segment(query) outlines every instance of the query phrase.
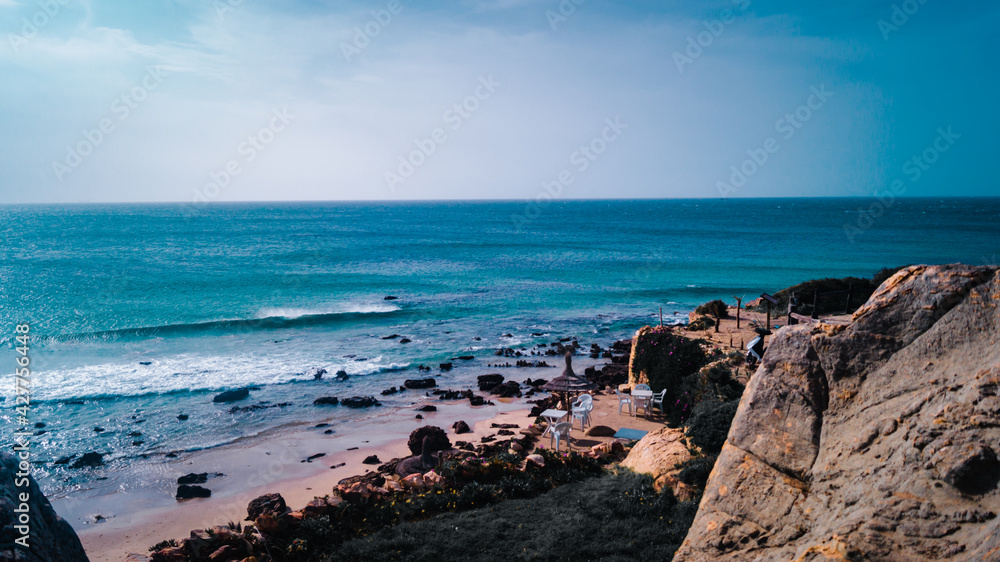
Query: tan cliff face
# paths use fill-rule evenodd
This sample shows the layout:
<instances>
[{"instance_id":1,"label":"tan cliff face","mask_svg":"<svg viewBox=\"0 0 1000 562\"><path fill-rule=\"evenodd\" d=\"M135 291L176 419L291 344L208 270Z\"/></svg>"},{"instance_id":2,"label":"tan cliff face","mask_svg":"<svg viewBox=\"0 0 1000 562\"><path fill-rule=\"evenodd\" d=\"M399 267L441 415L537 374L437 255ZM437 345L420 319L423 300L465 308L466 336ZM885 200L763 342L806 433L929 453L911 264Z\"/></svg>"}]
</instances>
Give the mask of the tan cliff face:
<instances>
[{"instance_id":1,"label":"tan cliff face","mask_svg":"<svg viewBox=\"0 0 1000 562\"><path fill-rule=\"evenodd\" d=\"M712 472L694 522L675 560L1000 560L1000 460L1000 276L996 267L910 266L887 280L846 326L801 325L778 330L762 364L745 391L724 448Z\"/></svg>"}]
</instances>

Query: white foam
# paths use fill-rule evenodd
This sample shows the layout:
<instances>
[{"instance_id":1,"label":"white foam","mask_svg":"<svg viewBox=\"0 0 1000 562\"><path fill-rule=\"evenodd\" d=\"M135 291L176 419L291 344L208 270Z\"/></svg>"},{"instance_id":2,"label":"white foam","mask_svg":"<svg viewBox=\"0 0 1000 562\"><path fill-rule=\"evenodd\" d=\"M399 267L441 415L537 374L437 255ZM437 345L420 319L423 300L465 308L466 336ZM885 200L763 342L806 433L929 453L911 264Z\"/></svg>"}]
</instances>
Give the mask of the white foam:
<instances>
[{"instance_id":1,"label":"white foam","mask_svg":"<svg viewBox=\"0 0 1000 562\"><path fill-rule=\"evenodd\" d=\"M385 313L399 310L398 306L380 303L351 303L339 305L313 308L287 307L266 307L257 312L256 318L285 318L292 319L309 316L356 313Z\"/></svg>"}]
</instances>

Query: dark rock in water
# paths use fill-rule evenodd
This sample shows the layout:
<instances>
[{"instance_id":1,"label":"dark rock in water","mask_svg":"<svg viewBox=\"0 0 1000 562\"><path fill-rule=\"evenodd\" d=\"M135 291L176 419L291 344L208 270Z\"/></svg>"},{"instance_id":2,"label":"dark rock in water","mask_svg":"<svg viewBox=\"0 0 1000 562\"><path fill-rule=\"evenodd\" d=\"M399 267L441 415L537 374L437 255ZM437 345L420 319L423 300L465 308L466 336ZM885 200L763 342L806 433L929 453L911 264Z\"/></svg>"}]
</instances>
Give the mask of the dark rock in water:
<instances>
[{"instance_id":1,"label":"dark rock in water","mask_svg":"<svg viewBox=\"0 0 1000 562\"><path fill-rule=\"evenodd\" d=\"M148 361L140 361L139 364L142 365L147 366L152 364L152 362Z\"/></svg>"},{"instance_id":2,"label":"dark rock in water","mask_svg":"<svg viewBox=\"0 0 1000 562\"><path fill-rule=\"evenodd\" d=\"M213 398L213 402L218 403L227 403L247 399L249 396L249 390L244 388L244 389L231 390L220 393Z\"/></svg>"},{"instance_id":3,"label":"dark rock in water","mask_svg":"<svg viewBox=\"0 0 1000 562\"><path fill-rule=\"evenodd\" d=\"M84 405L84 401L80 400L71 400L66 402L67 405Z\"/></svg>"},{"instance_id":4,"label":"dark rock in water","mask_svg":"<svg viewBox=\"0 0 1000 562\"><path fill-rule=\"evenodd\" d=\"M142 433L137 431L134 431L129 433L129 436L134 437L138 437L142 435Z\"/></svg>"},{"instance_id":5,"label":"dark rock in water","mask_svg":"<svg viewBox=\"0 0 1000 562\"><path fill-rule=\"evenodd\" d=\"M421 389L432 388L436 386L436 380L433 378L426 378L422 379L409 379L404 382L404 386L409 389Z\"/></svg>"},{"instance_id":6,"label":"dark rock in water","mask_svg":"<svg viewBox=\"0 0 1000 562\"><path fill-rule=\"evenodd\" d=\"M387 395L391 395L395 394L399 392L398 388L394 386L388 389L381 391L381 395L385 396Z\"/></svg>"},{"instance_id":7,"label":"dark rock in water","mask_svg":"<svg viewBox=\"0 0 1000 562\"><path fill-rule=\"evenodd\" d=\"M547 335L544 333L538 332L534 332L530 334L532 335L530 336L537 337Z\"/></svg>"},{"instance_id":8,"label":"dark rock in water","mask_svg":"<svg viewBox=\"0 0 1000 562\"><path fill-rule=\"evenodd\" d=\"M482 339L482 338L477 336L472 339L475 341L481 341Z\"/></svg>"},{"instance_id":9,"label":"dark rock in water","mask_svg":"<svg viewBox=\"0 0 1000 562\"><path fill-rule=\"evenodd\" d=\"M88 558L79 539L70 524L56 513L33 477L16 476L20 472L18 459L5 452L0 454L0 510L3 522L3 532L0 536L0 560L36 562L62 561L87 562ZM30 519L24 528L19 528L17 518L21 512ZM15 540L24 537L31 549L23 549ZM27 501L22 501L22 494L27 496Z\"/></svg>"},{"instance_id":10,"label":"dark rock in water","mask_svg":"<svg viewBox=\"0 0 1000 562\"><path fill-rule=\"evenodd\" d=\"M142 440L132 441L132 446L141 446L145 442Z\"/></svg>"},{"instance_id":11,"label":"dark rock in water","mask_svg":"<svg viewBox=\"0 0 1000 562\"><path fill-rule=\"evenodd\" d=\"M208 477L208 473L189 473L189 474L182 476L177 479L177 484L182 485L201 484L207 482Z\"/></svg>"},{"instance_id":12,"label":"dark rock in water","mask_svg":"<svg viewBox=\"0 0 1000 562\"><path fill-rule=\"evenodd\" d=\"M93 430L93 431L98 433L106 431L105 430L105 429L101 427L95 427Z\"/></svg>"},{"instance_id":13,"label":"dark rock in water","mask_svg":"<svg viewBox=\"0 0 1000 562\"><path fill-rule=\"evenodd\" d=\"M317 453L307 457L304 462L310 463L314 460L326 456L326 454L324 453Z\"/></svg>"},{"instance_id":14,"label":"dark rock in water","mask_svg":"<svg viewBox=\"0 0 1000 562\"><path fill-rule=\"evenodd\" d=\"M189 419L189 416L185 414L181 414L177 416L177 419L181 421L185 421Z\"/></svg>"},{"instance_id":15,"label":"dark rock in water","mask_svg":"<svg viewBox=\"0 0 1000 562\"><path fill-rule=\"evenodd\" d=\"M92 452L88 452L80 457L69 466L72 468L96 467L104 465L102 453Z\"/></svg>"},{"instance_id":16,"label":"dark rock in water","mask_svg":"<svg viewBox=\"0 0 1000 562\"><path fill-rule=\"evenodd\" d=\"M315 368L305 374L309 375L313 375L312 376L314 380L321 380L323 375L327 374L326 369L320 368Z\"/></svg>"},{"instance_id":17,"label":"dark rock in water","mask_svg":"<svg viewBox=\"0 0 1000 562\"><path fill-rule=\"evenodd\" d=\"M207 498L211 496L211 491L208 489L201 486L193 485L179 485L175 497L177 500L181 500L197 498Z\"/></svg>"},{"instance_id":18,"label":"dark rock in water","mask_svg":"<svg viewBox=\"0 0 1000 562\"><path fill-rule=\"evenodd\" d=\"M488 402L481 396L470 396L470 406L481 406L486 404Z\"/></svg>"},{"instance_id":19,"label":"dark rock in water","mask_svg":"<svg viewBox=\"0 0 1000 562\"><path fill-rule=\"evenodd\" d=\"M351 447L345 450L349 451L357 450L360 448L356 447Z\"/></svg>"},{"instance_id":20,"label":"dark rock in water","mask_svg":"<svg viewBox=\"0 0 1000 562\"><path fill-rule=\"evenodd\" d=\"M330 429L323 431L324 434L330 434L334 433L334 430Z\"/></svg>"},{"instance_id":21,"label":"dark rock in water","mask_svg":"<svg viewBox=\"0 0 1000 562\"><path fill-rule=\"evenodd\" d=\"M381 464L381 462L377 455L372 455L365 458L362 462L363 464L372 465L376 465Z\"/></svg>"},{"instance_id":22,"label":"dark rock in water","mask_svg":"<svg viewBox=\"0 0 1000 562\"><path fill-rule=\"evenodd\" d=\"M340 402L339 398L330 396L325 397L321 397L314 400L313 405L338 405Z\"/></svg>"},{"instance_id":23,"label":"dark rock in water","mask_svg":"<svg viewBox=\"0 0 1000 562\"><path fill-rule=\"evenodd\" d=\"M414 455L421 453L423 449L424 437L430 437L428 444L432 451L437 451L446 450L451 448L451 443L445 431L439 427L435 426L424 426L410 433L408 441L408 447Z\"/></svg>"},{"instance_id":24,"label":"dark rock in water","mask_svg":"<svg viewBox=\"0 0 1000 562\"><path fill-rule=\"evenodd\" d=\"M491 390L505 381L503 375L497 374L487 374L478 376L477 379L480 391L486 392Z\"/></svg>"},{"instance_id":25,"label":"dark rock in water","mask_svg":"<svg viewBox=\"0 0 1000 562\"><path fill-rule=\"evenodd\" d=\"M42 422L36 422L34 425L35 428L45 428L46 426L46 424Z\"/></svg>"},{"instance_id":26,"label":"dark rock in water","mask_svg":"<svg viewBox=\"0 0 1000 562\"><path fill-rule=\"evenodd\" d=\"M72 455L68 456L65 456L60 458L53 462L54 465L58 465L67 464L77 455Z\"/></svg>"},{"instance_id":27,"label":"dark rock in water","mask_svg":"<svg viewBox=\"0 0 1000 562\"><path fill-rule=\"evenodd\" d=\"M270 493L256 498L249 503L247 507L247 521L253 521L262 515L267 515L273 517L279 517L288 511L286 503L282 496L276 493Z\"/></svg>"},{"instance_id":28,"label":"dark rock in water","mask_svg":"<svg viewBox=\"0 0 1000 562\"><path fill-rule=\"evenodd\" d=\"M448 371L452 370L454 364L450 363L440 363L439 367L441 371Z\"/></svg>"},{"instance_id":29,"label":"dark rock in water","mask_svg":"<svg viewBox=\"0 0 1000 562\"><path fill-rule=\"evenodd\" d=\"M417 411L424 412L435 412L437 411L437 407L432 405L426 405L417 409Z\"/></svg>"},{"instance_id":30,"label":"dark rock in water","mask_svg":"<svg viewBox=\"0 0 1000 562\"><path fill-rule=\"evenodd\" d=\"M512 338L513 336L514 335L510 333L506 333L501 336L501 337L506 338Z\"/></svg>"},{"instance_id":31,"label":"dark rock in water","mask_svg":"<svg viewBox=\"0 0 1000 562\"><path fill-rule=\"evenodd\" d=\"M39 430L34 433L35 436L46 434L48 432L45 430Z\"/></svg>"},{"instance_id":32,"label":"dark rock in water","mask_svg":"<svg viewBox=\"0 0 1000 562\"><path fill-rule=\"evenodd\" d=\"M341 404L347 407L354 408L364 408L374 406L380 406L381 404L372 396L363 397L355 396L356 397L346 398L341 401Z\"/></svg>"},{"instance_id":33,"label":"dark rock in water","mask_svg":"<svg viewBox=\"0 0 1000 562\"><path fill-rule=\"evenodd\" d=\"M384 297L384 300L397 300L399 297L391 295L388 295Z\"/></svg>"},{"instance_id":34,"label":"dark rock in water","mask_svg":"<svg viewBox=\"0 0 1000 562\"><path fill-rule=\"evenodd\" d=\"M423 419L423 416L421 414L417 414L414 419L421 420Z\"/></svg>"},{"instance_id":35,"label":"dark rock in water","mask_svg":"<svg viewBox=\"0 0 1000 562\"><path fill-rule=\"evenodd\" d=\"M340 381L344 381L348 379L349 377L348 373L344 370L338 370L336 374L335 373L335 378Z\"/></svg>"},{"instance_id":36,"label":"dark rock in water","mask_svg":"<svg viewBox=\"0 0 1000 562\"><path fill-rule=\"evenodd\" d=\"M314 428L324 428L329 426L329 423L319 423L314 426Z\"/></svg>"},{"instance_id":37,"label":"dark rock in water","mask_svg":"<svg viewBox=\"0 0 1000 562\"><path fill-rule=\"evenodd\" d=\"M399 340L399 343L402 344L410 343L412 340L409 339L404 337Z\"/></svg>"},{"instance_id":38,"label":"dark rock in water","mask_svg":"<svg viewBox=\"0 0 1000 562\"><path fill-rule=\"evenodd\" d=\"M506 398L515 397L521 397L520 385L515 381L508 381L493 388L490 392L495 395Z\"/></svg>"},{"instance_id":39,"label":"dark rock in water","mask_svg":"<svg viewBox=\"0 0 1000 562\"><path fill-rule=\"evenodd\" d=\"M174 452L170 452L165 455L166 458L176 458L178 455Z\"/></svg>"},{"instance_id":40,"label":"dark rock in water","mask_svg":"<svg viewBox=\"0 0 1000 562\"><path fill-rule=\"evenodd\" d=\"M421 364L419 365L418 366L418 370L424 372L422 371L426 371L428 372L432 370L433 369L429 366L425 366Z\"/></svg>"},{"instance_id":41,"label":"dark rock in water","mask_svg":"<svg viewBox=\"0 0 1000 562\"><path fill-rule=\"evenodd\" d=\"M455 422L452 426L453 432L456 434L460 434L469 433L472 431L468 424L464 421L460 421Z\"/></svg>"},{"instance_id":42,"label":"dark rock in water","mask_svg":"<svg viewBox=\"0 0 1000 562\"><path fill-rule=\"evenodd\" d=\"M464 356L459 356L455 359L467 361L472 360L476 357L470 355L466 355Z\"/></svg>"},{"instance_id":43,"label":"dark rock in water","mask_svg":"<svg viewBox=\"0 0 1000 562\"><path fill-rule=\"evenodd\" d=\"M273 408L282 408L292 405L286 402L275 404L270 404L266 402L242 407L235 406L230 409L230 413L242 413Z\"/></svg>"},{"instance_id":44,"label":"dark rock in water","mask_svg":"<svg viewBox=\"0 0 1000 562\"><path fill-rule=\"evenodd\" d=\"M389 340L394 339L401 337L399 334L390 334L392 335L382 337L381 339L385 340Z\"/></svg>"}]
</instances>

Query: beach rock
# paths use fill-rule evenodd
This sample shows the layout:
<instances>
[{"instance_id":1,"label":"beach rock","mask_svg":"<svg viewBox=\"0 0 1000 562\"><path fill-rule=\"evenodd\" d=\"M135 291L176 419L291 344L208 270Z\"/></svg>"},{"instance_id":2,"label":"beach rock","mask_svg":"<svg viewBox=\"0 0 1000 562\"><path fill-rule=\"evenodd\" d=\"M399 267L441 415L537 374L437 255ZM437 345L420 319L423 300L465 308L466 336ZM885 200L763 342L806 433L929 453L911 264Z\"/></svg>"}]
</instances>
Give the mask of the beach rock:
<instances>
[{"instance_id":1,"label":"beach rock","mask_svg":"<svg viewBox=\"0 0 1000 562\"><path fill-rule=\"evenodd\" d=\"M507 381L491 389L491 394L504 398L521 397L522 395L519 384L515 381Z\"/></svg>"},{"instance_id":2,"label":"beach rock","mask_svg":"<svg viewBox=\"0 0 1000 562\"><path fill-rule=\"evenodd\" d=\"M539 454L531 454L526 456L526 462L536 465L540 467L545 467L545 460L543 456Z\"/></svg>"},{"instance_id":3,"label":"beach rock","mask_svg":"<svg viewBox=\"0 0 1000 562\"><path fill-rule=\"evenodd\" d=\"M433 405L425 405L417 409L417 411L424 412L433 412L437 411L437 407Z\"/></svg>"},{"instance_id":4,"label":"beach rock","mask_svg":"<svg viewBox=\"0 0 1000 562\"><path fill-rule=\"evenodd\" d=\"M386 340L390 340L399 338L401 336L397 334L390 334L392 335L382 337L381 339Z\"/></svg>"},{"instance_id":5,"label":"beach rock","mask_svg":"<svg viewBox=\"0 0 1000 562\"><path fill-rule=\"evenodd\" d=\"M104 465L103 456L101 453L93 452L89 452L84 454L71 464L70 468L98 467Z\"/></svg>"},{"instance_id":6,"label":"beach rock","mask_svg":"<svg viewBox=\"0 0 1000 562\"><path fill-rule=\"evenodd\" d=\"M404 337L405 338L401 338L399 341L400 344L404 344L411 343L412 340Z\"/></svg>"},{"instance_id":7,"label":"beach rock","mask_svg":"<svg viewBox=\"0 0 1000 562\"><path fill-rule=\"evenodd\" d=\"M220 393L213 398L213 403L226 403L243 400L249 398L249 390L244 388L244 389L231 390Z\"/></svg>"},{"instance_id":8,"label":"beach rock","mask_svg":"<svg viewBox=\"0 0 1000 562\"><path fill-rule=\"evenodd\" d=\"M424 437L430 437L429 445L432 451L437 451L446 450L451 448L451 442L444 430L439 427L433 426L424 426L411 432L408 441L408 447L412 454L417 455L423 453L424 443Z\"/></svg>"},{"instance_id":9,"label":"beach rock","mask_svg":"<svg viewBox=\"0 0 1000 562\"><path fill-rule=\"evenodd\" d=\"M189 419L189 416L185 414L181 414L177 416L177 419L181 421L185 421Z\"/></svg>"},{"instance_id":10,"label":"beach rock","mask_svg":"<svg viewBox=\"0 0 1000 562\"><path fill-rule=\"evenodd\" d=\"M585 435L589 436L598 437L612 437L616 434L616 430L610 427L601 425L593 426L586 431Z\"/></svg>"},{"instance_id":11,"label":"beach rock","mask_svg":"<svg viewBox=\"0 0 1000 562\"><path fill-rule=\"evenodd\" d=\"M209 489L196 485L179 485L175 496L177 500L182 500L196 498L207 498L211 496L211 492Z\"/></svg>"},{"instance_id":12,"label":"beach rock","mask_svg":"<svg viewBox=\"0 0 1000 562\"><path fill-rule=\"evenodd\" d=\"M306 376L312 376L313 380L321 380L323 375L327 374L326 369L320 368L314 368L306 372Z\"/></svg>"},{"instance_id":13,"label":"beach rock","mask_svg":"<svg viewBox=\"0 0 1000 562\"><path fill-rule=\"evenodd\" d=\"M341 381L345 381L349 379L349 377L348 373L344 370L338 370L335 375L336 380Z\"/></svg>"},{"instance_id":14,"label":"beach rock","mask_svg":"<svg viewBox=\"0 0 1000 562\"><path fill-rule=\"evenodd\" d=\"M454 359L460 360L467 361L473 360L475 357L471 355L466 355L464 356L459 356Z\"/></svg>"},{"instance_id":15,"label":"beach rock","mask_svg":"<svg viewBox=\"0 0 1000 562\"><path fill-rule=\"evenodd\" d=\"M452 370L454 364L450 363L441 363L439 366L440 370L446 372Z\"/></svg>"},{"instance_id":16,"label":"beach rock","mask_svg":"<svg viewBox=\"0 0 1000 562\"><path fill-rule=\"evenodd\" d=\"M385 396L387 395L391 395L395 394L399 392L398 388L394 386L388 389L381 391L381 395Z\"/></svg>"},{"instance_id":17,"label":"beach rock","mask_svg":"<svg viewBox=\"0 0 1000 562\"><path fill-rule=\"evenodd\" d=\"M464 421L460 421L455 422L452 426L453 432L456 434L460 434L469 433L472 431L468 424Z\"/></svg>"},{"instance_id":18,"label":"beach rock","mask_svg":"<svg viewBox=\"0 0 1000 562\"><path fill-rule=\"evenodd\" d=\"M181 485L200 484L207 482L208 477L208 473L189 473L189 474L182 476L177 479L177 483Z\"/></svg>"},{"instance_id":19,"label":"beach rock","mask_svg":"<svg viewBox=\"0 0 1000 562\"><path fill-rule=\"evenodd\" d=\"M409 379L404 381L404 386L409 389L421 389L432 388L436 386L436 380L433 378L426 378L422 379Z\"/></svg>"},{"instance_id":20,"label":"beach rock","mask_svg":"<svg viewBox=\"0 0 1000 562\"><path fill-rule=\"evenodd\" d=\"M26 472L13 455L4 452L0 454L0 519L4 529L0 536L0 560L19 560L28 562L77 561L85 562L89 560L79 539L70 524L57 515L32 476L18 477L17 472ZM22 512L27 513L30 520L25 528L20 527L20 522L15 519ZM23 548L18 539L27 541L28 549ZM17 481L24 479L23 486L16 486ZM22 501L22 494L27 494L27 501Z\"/></svg>"},{"instance_id":21,"label":"beach rock","mask_svg":"<svg viewBox=\"0 0 1000 562\"><path fill-rule=\"evenodd\" d=\"M211 562L228 562L232 560L240 560L239 555L239 551L234 547L230 545L223 545L211 553L207 559Z\"/></svg>"},{"instance_id":22,"label":"beach rock","mask_svg":"<svg viewBox=\"0 0 1000 562\"><path fill-rule=\"evenodd\" d=\"M269 515L273 517L279 517L288 511L285 501L281 495L276 493L271 493L260 496L248 503L247 510L247 516L245 520L249 521L253 521L262 515Z\"/></svg>"},{"instance_id":23,"label":"beach rock","mask_svg":"<svg viewBox=\"0 0 1000 562\"><path fill-rule=\"evenodd\" d=\"M654 480L654 488L661 490L668 482L668 477L675 476L680 471L676 466L691 459L692 455L684 441L683 430L667 427L658 430L649 432L635 444L621 465L637 472L651 475Z\"/></svg>"},{"instance_id":24,"label":"beach rock","mask_svg":"<svg viewBox=\"0 0 1000 562\"><path fill-rule=\"evenodd\" d=\"M376 465L381 464L382 461L379 459L377 455L371 455L367 457L361 463L371 465Z\"/></svg>"},{"instance_id":25,"label":"beach rock","mask_svg":"<svg viewBox=\"0 0 1000 562\"><path fill-rule=\"evenodd\" d=\"M399 297L391 295L388 295L384 297L384 300L397 300Z\"/></svg>"},{"instance_id":26,"label":"beach rock","mask_svg":"<svg viewBox=\"0 0 1000 562\"><path fill-rule=\"evenodd\" d=\"M328 396L326 397L321 397L314 400L313 405L332 405L334 406L339 404L340 402L339 398L335 397Z\"/></svg>"},{"instance_id":27,"label":"beach rock","mask_svg":"<svg viewBox=\"0 0 1000 562\"><path fill-rule=\"evenodd\" d=\"M372 396L363 397L355 396L356 397L346 398L341 401L341 404L347 407L354 408L365 408L375 406L380 406L381 404Z\"/></svg>"},{"instance_id":28,"label":"beach rock","mask_svg":"<svg viewBox=\"0 0 1000 562\"><path fill-rule=\"evenodd\" d=\"M744 393L725 444L710 475L694 522L677 555L677 560L817 560L822 554L834 559L919 560L938 558L968 561L997 560L1000 549L1000 497L996 487L999 474L994 447L1000 442L1000 350L995 337L1000 331L1000 276L996 267L946 266L908 266L889 278L853 316L850 325L802 324L778 329L761 364Z\"/></svg>"},{"instance_id":29,"label":"beach rock","mask_svg":"<svg viewBox=\"0 0 1000 562\"><path fill-rule=\"evenodd\" d=\"M487 402L484 397L480 396L472 396L469 398L471 406L481 406L487 404Z\"/></svg>"},{"instance_id":30,"label":"beach rock","mask_svg":"<svg viewBox=\"0 0 1000 562\"><path fill-rule=\"evenodd\" d=\"M479 390L483 392L487 392L504 382L504 377L499 374L487 374L478 376L477 378Z\"/></svg>"}]
</instances>

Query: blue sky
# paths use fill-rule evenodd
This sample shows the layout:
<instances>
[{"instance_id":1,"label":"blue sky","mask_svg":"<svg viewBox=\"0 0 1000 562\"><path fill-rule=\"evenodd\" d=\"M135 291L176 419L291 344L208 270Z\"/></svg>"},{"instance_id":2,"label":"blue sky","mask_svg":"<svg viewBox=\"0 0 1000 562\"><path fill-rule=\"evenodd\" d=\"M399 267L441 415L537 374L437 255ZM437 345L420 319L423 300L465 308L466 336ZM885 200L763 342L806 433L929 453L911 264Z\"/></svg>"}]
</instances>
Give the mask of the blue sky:
<instances>
[{"instance_id":1,"label":"blue sky","mask_svg":"<svg viewBox=\"0 0 1000 562\"><path fill-rule=\"evenodd\" d=\"M511 0L324 2L253 0L188 1L0 0L0 123L0 202L165 201L670 197L864 196L892 189L907 196L998 195L993 165L996 147L1000 4L934 0L850 1L802 6L802 2L603 2L596 0Z\"/></svg>"}]
</instances>

